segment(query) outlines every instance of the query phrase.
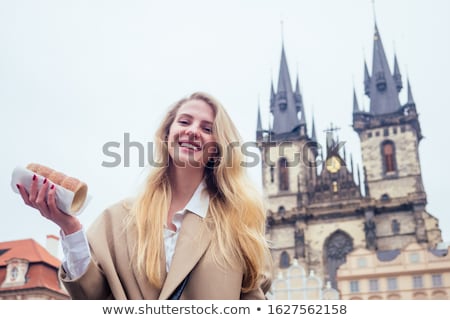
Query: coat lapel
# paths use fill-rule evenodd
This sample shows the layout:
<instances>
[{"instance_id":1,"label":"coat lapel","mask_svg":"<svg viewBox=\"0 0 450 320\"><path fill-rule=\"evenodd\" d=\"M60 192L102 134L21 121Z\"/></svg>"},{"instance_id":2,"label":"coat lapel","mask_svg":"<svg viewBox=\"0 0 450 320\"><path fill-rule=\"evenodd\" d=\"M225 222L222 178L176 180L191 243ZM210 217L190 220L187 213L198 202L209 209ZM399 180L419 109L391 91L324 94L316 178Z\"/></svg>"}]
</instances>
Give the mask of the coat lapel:
<instances>
[{"instance_id":1,"label":"coat lapel","mask_svg":"<svg viewBox=\"0 0 450 320\"><path fill-rule=\"evenodd\" d=\"M143 299L148 300L155 299L158 295L158 291L155 287L151 286L146 276L138 271L136 263L135 264L136 259L132 255L134 251L136 244L136 236L137 232L134 228L133 230L127 230L127 245L129 260L131 263L131 267L134 274L141 293ZM164 244L162 244L162 255L161 262L162 278L165 279L167 275L165 261L165 251Z\"/></svg>"},{"instance_id":2,"label":"coat lapel","mask_svg":"<svg viewBox=\"0 0 450 320\"><path fill-rule=\"evenodd\" d=\"M159 298L161 300L166 300L194 267L206 250L209 245L211 240L210 233L207 229L204 219L193 213L187 212L184 217L180 233L178 237L174 254L168 274L161 291Z\"/></svg>"}]
</instances>

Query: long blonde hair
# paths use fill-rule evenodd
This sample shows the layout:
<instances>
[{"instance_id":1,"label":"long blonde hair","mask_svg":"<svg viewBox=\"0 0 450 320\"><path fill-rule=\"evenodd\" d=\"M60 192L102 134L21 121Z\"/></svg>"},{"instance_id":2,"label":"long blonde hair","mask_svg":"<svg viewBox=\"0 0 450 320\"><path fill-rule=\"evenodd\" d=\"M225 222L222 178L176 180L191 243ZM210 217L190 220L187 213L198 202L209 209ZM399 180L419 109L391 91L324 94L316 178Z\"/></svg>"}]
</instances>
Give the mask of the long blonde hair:
<instances>
[{"instance_id":1,"label":"long blonde hair","mask_svg":"<svg viewBox=\"0 0 450 320\"><path fill-rule=\"evenodd\" d=\"M160 288L162 284L163 265L161 262L163 250L163 229L166 221L171 199L171 190L168 177L168 170L170 164L167 141L169 130L181 105L190 100L201 100L207 103L213 109L215 117L213 129L219 152L217 159L205 167L205 179L210 198L209 210L206 219L213 233L212 241L213 251L213 258L221 265L225 267L228 261L238 261L244 270L243 287L244 292L255 288L266 269L270 254L265 237L265 212L261 196L248 177L242 163L244 159L241 149L241 141L240 136L230 117L220 103L210 95L200 92L196 92L186 98L181 99L170 108L155 135L155 160L163 166L154 167L148 177L143 192L138 197L131 209L132 215L131 221L137 229L137 245L135 253L137 260L138 269L145 274L152 285Z\"/></svg>"}]
</instances>

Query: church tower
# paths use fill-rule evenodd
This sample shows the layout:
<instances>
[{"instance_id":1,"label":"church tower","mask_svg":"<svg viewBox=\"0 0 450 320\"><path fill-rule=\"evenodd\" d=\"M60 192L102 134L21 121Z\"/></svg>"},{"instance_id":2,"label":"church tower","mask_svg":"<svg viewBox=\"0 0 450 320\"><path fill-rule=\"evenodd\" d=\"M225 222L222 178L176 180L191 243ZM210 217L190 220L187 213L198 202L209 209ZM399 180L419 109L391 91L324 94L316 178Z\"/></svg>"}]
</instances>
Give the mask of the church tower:
<instances>
[{"instance_id":1,"label":"church tower","mask_svg":"<svg viewBox=\"0 0 450 320\"><path fill-rule=\"evenodd\" d=\"M256 138L262 160L262 179L267 208L267 231L266 236L271 244L271 250L276 268L274 291L282 292L302 290L294 287L295 279L288 285L291 266L301 266L309 276L321 279L321 285L337 289L337 269L346 262L347 255L357 249L362 248L375 252L381 260L397 256L399 251L412 243L418 243L433 249L442 239L437 219L426 211L426 194L423 186L418 148L422 135L417 112L410 85L407 80L407 100L405 104L400 103L399 93L403 86L398 60L394 57L393 73L390 70L377 25L375 23L372 70L364 62L364 89L370 100L370 109L366 111L360 108L355 90L353 88L353 127L360 139L363 171L359 170L360 166L354 166L352 156L348 157L346 147L337 137L338 128L332 124L326 131L326 145L323 149L317 142L315 124L312 118L311 134L308 134L304 105L298 75L293 89L291 82L284 45L282 46L277 91L272 82L270 90L270 111L274 119L267 129L263 128L260 111L258 107Z\"/></svg>"},{"instance_id":2,"label":"church tower","mask_svg":"<svg viewBox=\"0 0 450 320\"><path fill-rule=\"evenodd\" d=\"M370 99L370 111L364 111L360 109L355 95L353 111L353 128L359 134L364 172L367 184L366 195L378 208L375 212L375 216L377 231L377 245L379 249L391 249L395 247L402 247L411 242L427 243L431 247L441 240L441 235L437 225L437 220L425 211L426 197L422 179L418 147L422 137L419 120L409 81L407 83L407 100L405 104L400 104L399 93L403 86L397 57L394 56L393 72L391 73L377 24L375 22L372 61L372 71L370 75L366 62L364 65L364 85L365 93Z\"/></svg>"},{"instance_id":3,"label":"church tower","mask_svg":"<svg viewBox=\"0 0 450 320\"><path fill-rule=\"evenodd\" d=\"M300 89L298 75L296 80L295 89L293 89L287 62L284 44L282 47L278 81L276 92L272 81L270 92L270 111L274 120L268 129L262 129L260 110L258 110L257 135L256 133L257 142L262 154L262 176L263 184L268 200L269 211L284 215L301 206L306 193L306 184L309 179L315 179L315 171L310 169L315 166L314 162L316 156L315 149L316 143L308 136L306 119L302 96Z\"/></svg>"}]
</instances>

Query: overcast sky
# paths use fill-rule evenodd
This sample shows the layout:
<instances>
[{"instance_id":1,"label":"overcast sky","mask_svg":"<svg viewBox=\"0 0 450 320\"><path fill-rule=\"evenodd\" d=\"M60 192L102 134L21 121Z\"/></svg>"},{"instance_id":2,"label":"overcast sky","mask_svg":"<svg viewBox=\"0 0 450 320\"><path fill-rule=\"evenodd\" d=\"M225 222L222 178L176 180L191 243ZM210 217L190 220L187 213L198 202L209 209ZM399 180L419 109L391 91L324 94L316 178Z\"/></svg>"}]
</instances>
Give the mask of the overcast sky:
<instances>
[{"instance_id":1,"label":"overcast sky","mask_svg":"<svg viewBox=\"0 0 450 320\"><path fill-rule=\"evenodd\" d=\"M187 1L116 1L78 0L0 1L0 89L2 158L0 172L0 189L2 208L0 218L0 241L32 238L44 244L47 234L59 234L57 227L26 206L10 186L11 174L15 166L24 166L30 162L39 162L86 181L93 200L79 218L86 227L109 205L134 193L145 175L145 168L140 167L136 149L131 150L130 166L124 167L124 148L114 150L123 157L121 164L113 168L102 166L102 162L113 160L102 152L106 142L118 142L123 147L125 136L145 144L152 141L155 128L168 106L183 96L198 90L210 92L223 103L235 121L245 141L254 141L258 103L261 107L264 127L269 123L269 97L271 80L276 86L283 37L292 80L299 76L309 127L314 114L319 139L324 142L324 130L332 123L339 127L339 140L346 141L347 155L352 154L356 164L361 164L359 139L351 127L353 90L355 86L360 105L367 110L369 103L363 92L363 59L371 66L374 23L374 12L371 0ZM376 0L375 5L376 20L391 68L396 52L404 81L409 77L424 137L420 144L421 169L428 198L427 211L438 217L445 241L450 241L450 215L448 208L450 173L446 165L450 156L448 139L450 54L450 0ZM256 167L249 172L259 184L260 167ZM406 103L406 89L399 94L401 102Z\"/></svg>"}]
</instances>

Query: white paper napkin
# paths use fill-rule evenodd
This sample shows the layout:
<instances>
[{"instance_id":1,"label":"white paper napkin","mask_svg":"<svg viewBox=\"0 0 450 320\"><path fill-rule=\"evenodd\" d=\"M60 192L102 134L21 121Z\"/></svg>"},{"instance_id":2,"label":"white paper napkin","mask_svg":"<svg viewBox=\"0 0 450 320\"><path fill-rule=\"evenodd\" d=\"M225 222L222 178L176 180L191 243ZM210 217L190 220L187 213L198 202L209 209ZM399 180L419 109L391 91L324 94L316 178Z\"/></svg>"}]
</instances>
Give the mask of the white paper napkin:
<instances>
[{"instance_id":1,"label":"white paper napkin","mask_svg":"<svg viewBox=\"0 0 450 320\"><path fill-rule=\"evenodd\" d=\"M49 182L55 184L56 194L56 201L57 207L65 213L77 216L82 213L92 198L90 194L88 194L84 203L78 211L74 212L71 208L75 193L56 184ZM16 193L21 194L17 188L17 184L20 184L22 188L23 186L29 193L31 186L33 174L39 177L38 182L39 189L42 185L45 177L39 175L30 170L26 169L25 167L17 166L13 171L12 175L11 184L12 190Z\"/></svg>"}]
</instances>

